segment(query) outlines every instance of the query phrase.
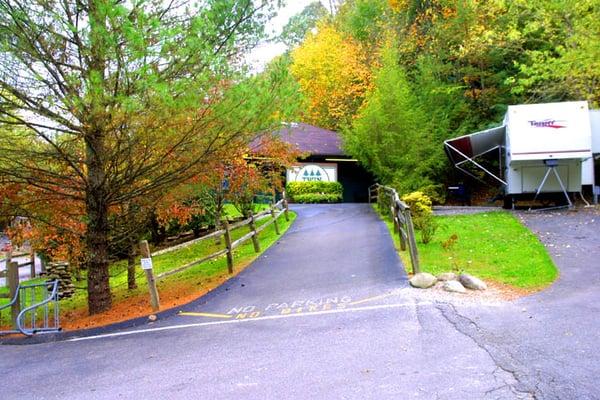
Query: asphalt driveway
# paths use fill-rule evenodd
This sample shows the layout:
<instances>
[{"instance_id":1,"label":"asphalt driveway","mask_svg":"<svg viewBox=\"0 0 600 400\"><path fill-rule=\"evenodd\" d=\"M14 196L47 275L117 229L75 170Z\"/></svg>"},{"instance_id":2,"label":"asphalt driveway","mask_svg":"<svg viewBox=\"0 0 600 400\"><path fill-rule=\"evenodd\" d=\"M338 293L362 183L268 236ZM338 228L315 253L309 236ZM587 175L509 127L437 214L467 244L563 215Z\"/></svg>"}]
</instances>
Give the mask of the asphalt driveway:
<instances>
[{"instance_id":1,"label":"asphalt driveway","mask_svg":"<svg viewBox=\"0 0 600 400\"><path fill-rule=\"evenodd\" d=\"M523 215L524 221L544 239L561 270L561 279L549 290L515 302L490 304L460 301L436 301L409 287L387 230L368 205L345 204L326 206L298 206L298 220L283 238L237 278L176 314L152 324L70 341L26 346L0 346L0 392L3 398L159 398L338 399L429 399L534 398L587 399L600 398L594 381L600 374L600 361L595 348L600 341L598 294L600 245L598 237L600 218L595 212Z\"/></svg>"},{"instance_id":2,"label":"asphalt driveway","mask_svg":"<svg viewBox=\"0 0 600 400\"><path fill-rule=\"evenodd\" d=\"M462 315L455 315L449 312L449 319L459 330L469 336L487 351L501 369L508 371L518 380L515 389L529 393L535 398L554 399L600 399L600 356L598 352L600 341L600 213L597 207L577 210L531 213L521 212L516 214L544 243L560 271L560 277L551 287L537 294L523 298L493 311L485 308L461 310Z\"/></svg>"}]
</instances>

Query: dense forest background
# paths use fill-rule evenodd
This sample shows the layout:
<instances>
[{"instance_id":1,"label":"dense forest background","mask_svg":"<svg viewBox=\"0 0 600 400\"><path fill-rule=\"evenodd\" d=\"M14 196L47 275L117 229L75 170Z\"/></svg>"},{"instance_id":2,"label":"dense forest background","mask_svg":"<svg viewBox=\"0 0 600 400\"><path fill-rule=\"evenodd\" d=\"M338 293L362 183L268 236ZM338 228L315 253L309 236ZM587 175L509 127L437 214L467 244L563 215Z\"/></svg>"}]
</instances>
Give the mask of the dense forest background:
<instances>
[{"instance_id":1,"label":"dense forest background","mask_svg":"<svg viewBox=\"0 0 600 400\"><path fill-rule=\"evenodd\" d=\"M600 107L600 1L596 0L349 0L327 10L317 1L289 21L281 37L290 47L284 58L304 97L303 118L306 122L342 132L347 150L384 183L393 185L402 192L423 189L430 194L441 193L451 170L443 153L443 140L497 125L502 119L508 105L573 100L587 100L592 108Z\"/></svg>"}]
</instances>

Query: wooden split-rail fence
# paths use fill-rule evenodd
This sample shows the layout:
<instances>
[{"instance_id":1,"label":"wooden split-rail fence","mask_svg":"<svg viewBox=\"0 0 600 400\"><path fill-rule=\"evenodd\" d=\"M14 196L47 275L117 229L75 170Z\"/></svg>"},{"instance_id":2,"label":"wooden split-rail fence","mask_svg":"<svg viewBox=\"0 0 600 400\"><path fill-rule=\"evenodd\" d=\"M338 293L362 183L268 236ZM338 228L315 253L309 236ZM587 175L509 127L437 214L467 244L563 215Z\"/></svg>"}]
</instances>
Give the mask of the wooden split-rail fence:
<instances>
[{"instance_id":1,"label":"wooden split-rail fence","mask_svg":"<svg viewBox=\"0 0 600 400\"><path fill-rule=\"evenodd\" d=\"M19 270L26 267L30 267L30 280L36 277L35 261L36 257L35 253L32 250L29 254L25 253L20 254L9 251L4 259L0 261L5 261L5 269L0 272L0 278L5 278L5 285L10 291L6 294L0 294L0 298L7 298L12 299L16 292L20 282L19 274ZM30 261L23 263L14 262L12 258L20 258L29 255L30 257ZM16 316L20 310L18 308L14 308L13 312ZM17 303L15 307L19 307ZM43 261L42 266L43 268Z\"/></svg>"},{"instance_id":2,"label":"wooden split-rail fence","mask_svg":"<svg viewBox=\"0 0 600 400\"><path fill-rule=\"evenodd\" d=\"M260 252L259 234L267 227L273 224L277 235L281 233L277 220L282 214L289 222L289 209L287 199L285 197L270 205L269 209L262 211L236 223L231 224L226 220L222 221L222 228L202 237L171 247L150 253L148 244L146 240L140 242L141 263L147 279L151 303L153 311L160 311L160 299L156 284L158 280L184 271L190 268L225 255L227 260L228 272L233 275L234 267L234 250L241 245L251 239L256 253ZM178 250L209 239L216 239L224 236L224 248L213 253L171 270L154 275L153 269L152 258L164 254ZM237 239L232 241L232 231L245 226L249 227L249 232ZM269 218L267 222L257 228L256 221Z\"/></svg>"},{"instance_id":3,"label":"wooden split-rail fence","mask_svg":"<svg viewBox=\"0 0 600 400\"><path fill-rule=\"evenodd\" d=\"M11 253L13 252L8 252L4 260L0 260L5 262L5 270L0 271L0 278L6 278L6 287L11 287L11 284L18 285L19 281L18 276L18 271L16 277L16 282L14 275L9 273L9 266L12 262L12 258L19 258L25 256L30 256L30 261L24 263L18 264L17 262L17 270L22 268L29 267L30 269L30 275L31 279L35 278L36 276L35 262L36 256L35 252L31 251L30 253L16 254ZM44 266L43 261L42 263L42 269Z\"/></svg>"},{"instance_id":4,"label":"wooden split-rail fence","mask_svg":"<svg viewBox=\"0 0 600 400\"><path fill-rule=\"evenodd\" d=\"M400 251L409 251L413 274L420 273L420 268L419 259L411 213L409 206L401 200L395 189L378 184L375 184L369 187L369 203L376 202L381 213L389 213L394 225L394 232L399 235L400 247Z\"/></svg>"}]
</instances>

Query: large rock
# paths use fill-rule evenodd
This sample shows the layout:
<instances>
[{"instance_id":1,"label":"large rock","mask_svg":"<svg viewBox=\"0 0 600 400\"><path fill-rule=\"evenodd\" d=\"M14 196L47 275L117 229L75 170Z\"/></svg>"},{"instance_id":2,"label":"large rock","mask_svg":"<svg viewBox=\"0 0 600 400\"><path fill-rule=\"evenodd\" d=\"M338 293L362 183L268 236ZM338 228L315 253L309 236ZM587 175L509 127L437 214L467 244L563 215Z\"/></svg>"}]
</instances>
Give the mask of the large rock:
<instances>
[{"instance_id":1,"label":"large rock","mask_svg":"<svg viewBox=\"0 0 600 400\"><path fill-rule=\"evenodd\" d=\"M444 290L449 292L466 293L467 290L465 288L459 281L455 280L449 280L445 282L444 283L443 288Z\"/></svg>"},{"instance_id":2,"label":"large rock","mask_svg":"<svg viewBox=\"0 0 600 400\"><path fill-rule=\"evenodd\" d=\"M433 275L428 273L417 273L409 280L410 284L414 287L419 288L424 288L422 289L428 288L432 286L437 282L437 278Z\"/></svg>"},{"instance_id":3,"label":"large rock","mask_svg":"<svg viewBox=\"0 0 600 400\"><path fill-rule=\"evenodd\" d=\"M465 287L465 288L473 290L485 290L487 289L487 285L483 281L478 278L468 274L463 274L459 275L459 282Z\"/></svg>"},{"instance_id":4,"label":"large rock","mask_svg":"<svg viewBox=\"0 0 600 400\"><path fill-rule=\"evenodd\" d=\"M448 281L455 280L457 279L457 275L455 273L451 272L446 272L448 273L442 273L437 276L437 279L440 281Z\"/></svg>"}]
</instances>

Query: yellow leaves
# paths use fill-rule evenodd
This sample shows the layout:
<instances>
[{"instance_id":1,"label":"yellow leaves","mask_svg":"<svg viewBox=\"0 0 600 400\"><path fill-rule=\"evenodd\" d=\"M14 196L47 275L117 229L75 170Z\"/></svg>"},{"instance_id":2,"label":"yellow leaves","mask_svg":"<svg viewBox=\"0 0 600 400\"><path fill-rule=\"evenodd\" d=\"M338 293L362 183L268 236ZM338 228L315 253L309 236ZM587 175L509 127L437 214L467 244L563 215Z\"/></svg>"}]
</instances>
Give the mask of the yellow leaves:
<instances>
[{"instance_id":1,"label":"yellow leaves","mask_svg":"<svg viewBox=\"0 0 600 400\"><path fill-rule=\"evenodd\" d=\"M408 0L388 0L388 4L391 9L395 12L400 12L407 9L409 4Z\"/></svg>"},{"instance_id":2,"label":"yellow leaves","mask_svg":"<svg viewBox=\"0 0 600 400\"><path fill-rule=\"evenodd\" d=\"M316 34L310 34L302 45L295 49L292 54L293 63L291 67L291 71L309 101L307 115L309 121L320 126L331 129L336 129L355 114L370 85L371 75L365 51L357 42L339 32L332 25L321 25Z\"/></svg>"},{"instance_id":3,"label":"yellow leaves","mask_svg":"<svg viewBox=\"0 0 600 400\"><path fill-rule=\"evenodd\" d=\"M420 191L416 191L402 196L402 201L406 203L411 209L411 214L414 216L421 216L425 214L432 214L432 202L430 197Z\"/></svg>"}]
</instances>

